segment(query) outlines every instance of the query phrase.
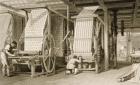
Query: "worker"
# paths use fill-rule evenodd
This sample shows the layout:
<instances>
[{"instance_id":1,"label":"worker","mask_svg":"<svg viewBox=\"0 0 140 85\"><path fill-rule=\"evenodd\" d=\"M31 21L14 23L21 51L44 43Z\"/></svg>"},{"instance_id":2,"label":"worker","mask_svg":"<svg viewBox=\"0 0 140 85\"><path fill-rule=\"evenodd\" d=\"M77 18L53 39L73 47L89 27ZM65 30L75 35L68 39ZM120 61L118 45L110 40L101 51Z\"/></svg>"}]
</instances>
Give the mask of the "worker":
<instances>
[{"instance_id":1,"label":"worker","mask_svg":"<svg viewBox=\"0 0 140 85\"><path fill-rule=\"evenodd\" d=\"M74 55L73 58L70 59L67 64L66 69L67 69L66 72L67 74L71 73L76 74L79 72L78 67L78 65L81 61L78 60L77 56Z\"/></svg>"},{"instance_id":2,"label":"worker","mask_svg":"<svg viewBox=\"0 0 140 85\"><path fill-rule=\"evenodd\" d=\"M14 49L16 49L17 45L17 44L14 40L11 44L7 44L4 49L3 49L1 53L1 58L0 56L1 60L0 58L2 65L2 72L3 76L10 76L10 64L8 60L9 55L10 56L12 56L10 57L15 56L14 53Z\"/></svg>"}]
</instances>

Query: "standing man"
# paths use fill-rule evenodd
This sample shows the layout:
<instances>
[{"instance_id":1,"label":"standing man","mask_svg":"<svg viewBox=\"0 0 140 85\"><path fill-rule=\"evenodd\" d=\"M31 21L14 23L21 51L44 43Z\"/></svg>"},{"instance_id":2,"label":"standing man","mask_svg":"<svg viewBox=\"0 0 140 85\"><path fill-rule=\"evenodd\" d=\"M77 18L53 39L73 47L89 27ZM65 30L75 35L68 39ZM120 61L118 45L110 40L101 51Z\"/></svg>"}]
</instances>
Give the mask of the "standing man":
<instances>
[{"instance_id":1,"label":"standing man","mask_svg":"<svg viewBox=\"0 0 140 85\"><path fill-rule=\"evenodd\" d=\"M14 50L12 50L17 48L17 44L14 40L11 44L7 44L1 53L1 57L0 55L2 66L2 72L3 76L10 76L10 65L8 59L9 56L16 56L14 54Z\"/></svg>"}]
</instances>

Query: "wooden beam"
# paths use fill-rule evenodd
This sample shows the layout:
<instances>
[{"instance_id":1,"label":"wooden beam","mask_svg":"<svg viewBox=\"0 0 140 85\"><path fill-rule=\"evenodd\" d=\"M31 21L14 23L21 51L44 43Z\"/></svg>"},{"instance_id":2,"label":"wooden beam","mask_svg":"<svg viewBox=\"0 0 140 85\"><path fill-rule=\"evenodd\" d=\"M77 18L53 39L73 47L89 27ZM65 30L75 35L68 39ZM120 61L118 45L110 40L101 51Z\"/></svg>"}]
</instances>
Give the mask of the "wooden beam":
<instances>
[{"instance_id":1,"label":"wooden beam","mask_svg":"<svg viewBox=\"0 0 140 85\"><path fill-rule=\"evenodd\" d=\"M0 8L1 6L0 11L7 10L9 13L14 14L15 14L22 17L26 17L26 15L25 11L21 10L19 10L10 6L7 5L0 2Z\"/></svg>"},{"instance_id":2,"label":"wooden beam","mask_svg":"<svg viewBox=\"0 0 140 85\"><path fill-rule=\"evenodd\" d=\"M47 8L54 13L55 13L60 16L67 20L67 16L64 15L53 9L49 7ZM73 22L73 20L69 19L68 20L68 21Z\"/></svg>"},{"instance_id":3,"label":"wooden beam","mask_svg":"<svg viewBox=\"0 0 140 85\"><path fill-rule=\"evenodd\" d=\"M107 8L104 3L104 0L97 0L99 4L102 8L105 12L107 9Z\"/></svg>"},{"instance_id":4,"label":"wooden beam","mask_svg":"<svg viewBox=\"0 0 140 85\"><path fill-rule=\"evenodd\" d=\"M9 6L13 8L20 9L28 9L41 8L48 6L49 6L54 9L57 10L62 10L60 9L65 10L66 10L66 5L63 1L59 0L52 0L54 1L48 0L50 1L46 0L48 1L33 1L31 2L29 1L25 3L17 3L19 2L14 3L10 3ZM6 4L5 2L4 6ZM9 2L11 2L10 0Z\"/></svg>"},{"instance_id":5,"label":"wooden beam","mask_svg":"<svg viewBox=\"0 0 140 85\"><path fill-rule=\"evenodd\" d=\"M74 10L79 13L82 9L83 8L79 8L74 5L74 4L69 2L69 0L60 0L62 1L66 4L70 6L70 9Z\"/></svg>"},{"instance_id":6,"label":"wooden beam","mask_svg":"<svg viewBox=\"0 0 140 85\"><path fill-rule=\"evenodd\" d=\"M95 5L99 5L98 4L97 0L75 0L74 3L78 6L88 6L86 5L90 6L93 5L91 6ZM134 0L106 0L108 1L105 0L105 4L107 5L108 4L113 4L126 3L134 3Z\"/></svg>"},{"instance_id":7,"label":"wooden beam","mask_svg":"<svg viewBox=\"0 0 140 85\"><path fill-rule=\"evenodd\" d=\"M26 5L37 4L41 4L54 5L58 5L65 4L60 0L56 0L58 1L53 0L47 1L49 0L45 1L36 0L38 1L35 0L31 1L28 0L27 2L18 2L10 3L10 2L13 2L9 0L8 3L9 1L10 5L11 6L19 5L17 6L23 5L28 6ZM7 2L3 2L6 4Z\"/></svg>"},{"instance_id":8,"label":"wooden beam","mask_svg":"<svg viewBox=\"0 0 140 85\"><path fill-rule=\"evenodd\" d=\"M126 20L130 19L130 21L132 17L125 17L121 16L116 18L118 18L118 20Z\"/></svg>"},{"instance_id":9,"label":"wooden beam","mask_svg":"<svg viewBox=\"0 0 140 85\"><path fill-rule=\"evenodd\" d=\"M98 15L97 17L102 24L105 25L105 23Z\"/></svg>"},{"instance_id":10,"label":"wooden beam","mask_svg":"<svg viewBox=\"0 0 140 85\"><path fill-rule=\"evenodd\" d=\"M108 1L104 2L104 3L108 9L108 10L117 9L121 10L132 9L132 4L135 3L135 0L123 0L115 1L113 0L109 2ZM92 6L101 5L96 2L93 3L88 3L78 4L75 6L80 7L88 6ZM97 0L97 1L98 1L99 0ZM139 4L139 6L140 6L140 5Z\"/></svg>"},{"instance_id":11,"label":"wooden beam","mask_svg":"<svg viewBox=\"0 0 140 85\"><path fill-rule=\"evenodd\" d=\"M48 15L48 34L50 35L52 33L51 30L51 12L49 10Z\"/></svg>"},{"instance_id":12,"label":"wooden beam","mask_svg":"<svg viewBox=\"0 0 140 85\"><path fill-rule=\"evenodd\" d=\"M54 4L41 3L40 4L34 3L30 3L26 4L23 4L19 5L21 4L15 5L10 5L18 9L29 9L42 8L47 6L52 7L52 8L62 10L60 9L64 10L65 9L66 11L66 6L63 2L63 4L56 4L52 5Z\"/></svg>"},{"instance_id":13,"label":"wooden beam","mask_svg":"<svg viewBox=\"0 0 140 85\"><path fill-rule=\"evenodd\" d=\"M108 23L109 25L108 20L109 17L107 16L109 15L107 7L105 5L103 0L98 0L99 5L101 6L104 11L104 44L105 48L104 46L105 58L105 70L108 70L109 68L109 41L108 43L109 38L108 33L109 35L108 31L109 29L108 28Z\"/></svg>"},{"instance_id":14,"label":"wooden beam","mask_svg":"<svg viewBox=\"0 0 140 85\"><path fill-rule=\"evenodd\" d=\"M105 70L108 70L109 68L109 50L108 45L109 47L109 43L108 39L109 41L108 28L108 13L107 9L104 13L104 24L105 22L104 29L104 44L105 48L104 46L105 56Z\"/></svg>"},{"instance_id":15,"label":"wooden beam","mask_svg":"<svg viewBox=\"0 0 140 85\"><path fill-rule=\"evenodd\" d=\"M54 9L49 6L47 8L54 13L55 13L60 16L66 19L68 18L64 15L60 13ZM9 8L9 9L18 10L19 12L19 9L22 9L20 8L18 9L15 9L15 6L14 8L10 6L8 6L2 3L2 6ZM45 8L47 6L43 4L43 5L39 7L41 7ZM69 19L68 21L74 22L73 21ZM28 5L27 8L29 8L29 7ZM30 7L32 7L33 3L32 5ZM23 6L25 7L27 6ZM62 0L60 0L60 1L61 1ZM22 7L22 6L21 5L21 7ZM37 7L38 9L38 6ZM65 8L65 7L64 6L64 8Z\"/></svg>"},{"instance_id":16,"label":"wooden beam","mask_svg":"<svg viewBox=\"0 0 140 85\"><path fill-rule=\"evenodd\" d=\"M7 8L17 11L19 10L11 6L9 6L1 2L0 1L0 5Z\"/></svg>"},{"instance_id":17,"label":"wooden beam","mask_svg":"<svg viewBox=\"0 0 140 85\"><path fill-rule=\"evenodd\" d=\"M109 10L115 9L119 9L121 10L125 9L125 10L129 8L129 6L131 10L132 6L132 3L126 3L128 2L124 3L120 3L116 4L117 3L105 5L107 6ZM123 9L120 9L121 7Z\"/></svg>"},{"instance_id":18,"label":"wooden beam","mask_svg":"<svg viewBox=\"0 0 140 85\"><path fill-rule=\"evenodd\" d=\"M134 26L136 22L137 12L138 8L139 0L136 0L134 10L133 17L132 21L133 20L132 22Z\"/></svg>"},{"instance_id":19,"label":"wooden beam","mask_svg":"<svg viewBox=\"0 0 140 85\"><path fill-rule=\"evenodd\" d=\"M132 10L131 10L128 12L123 11L125 12L119 12L117 13L119 17L120 15L123 16L130 15L132 18L132 13L133 15ZM98 15L103 16L103 12L99 12L96 14L100 14ZM137 12L137 16L140 15L140 12ZM113 16L113 13L110 13L111 16Z\"/></svg>"},{"instance_id":20,"label":"wooden beam","mask_svg":"<svg viewBox=\"0 0 140 85\"><path fill-rule=\"evenodd\" d=\"M70 16L69 11L69 5L67 5L67 33L68 33L70 29L69 28L69 20Z\"/></svg>"},{"instance_id":21,"label":"wooden beam","mask_svg":"<svg viewBox=\"0 0 140 85\"><path fill-rule=\"evenodd\" d=\"M131 24L131 21L127 21L129 22L124 22L124 24ZM121 21L117 22L118 25L122 24L121 23Z\"/></svg>"},{"instance_id":22,"label":"wooden beam","mask_svg":"<svg viewBox=\"0 0 140 85\"><path fill-rule=\"evenodd\" d=\"M130 31L128 32L127 33L127 52L126 57L127 55L127 61L132 62L130 58L131 58L130 51L131 53L131 46L130 48L131 44L130 40L131 36L131 31Z\"/></svg>"},{"instance_id":23,"label":"wooden beam","mask_svg":"<svg viewBox=\"0 0 140 85\"><path fill-rule=\"evenodd\" d=\"M122 20L127 21L131 21L131 18L117 18L118 20L118 22Z\"/></svg>"}]
</instances>

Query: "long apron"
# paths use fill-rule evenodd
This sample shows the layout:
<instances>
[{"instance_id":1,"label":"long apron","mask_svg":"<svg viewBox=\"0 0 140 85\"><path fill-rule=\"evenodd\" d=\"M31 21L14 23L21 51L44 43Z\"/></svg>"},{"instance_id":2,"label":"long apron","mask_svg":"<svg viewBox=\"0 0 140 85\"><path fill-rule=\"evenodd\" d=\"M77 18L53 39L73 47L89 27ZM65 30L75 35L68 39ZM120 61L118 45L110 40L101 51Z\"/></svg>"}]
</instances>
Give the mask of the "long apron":
<instances>
[{"instance_id":1,"label":"long apron","mask_svg":"<svg viewBox=\"0 0 140 85\"><path fill-rule=\"evenodd\" d=\"M8 55L4 52L2 51L0 56L1 60L0 58L2 65L5 65L3 66L8 65L9 65L8 60Z\"/></svg>"}]
</instances>

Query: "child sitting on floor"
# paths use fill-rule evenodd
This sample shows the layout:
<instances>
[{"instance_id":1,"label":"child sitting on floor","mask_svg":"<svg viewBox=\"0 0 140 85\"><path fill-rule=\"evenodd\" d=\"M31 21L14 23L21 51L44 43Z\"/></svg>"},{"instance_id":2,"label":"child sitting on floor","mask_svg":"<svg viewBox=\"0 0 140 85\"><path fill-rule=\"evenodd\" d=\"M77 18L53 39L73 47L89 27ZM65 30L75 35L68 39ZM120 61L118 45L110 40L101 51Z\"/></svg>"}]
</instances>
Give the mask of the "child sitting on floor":
<instances>
[{"instance_id":1,"label":"child sitting on floor","mask_svg":"<svg viewBox=\"0 0 140 85\"><path fill-rule=\"evenodd\" d=\"M76 74L78 73L78 63L80 63L80 62L77 57L77 56L74 55L73 58L71 58L68 62L66 67L67 71L66 72L67 74L71 73Z\"/></svg>"}]
</instances>

